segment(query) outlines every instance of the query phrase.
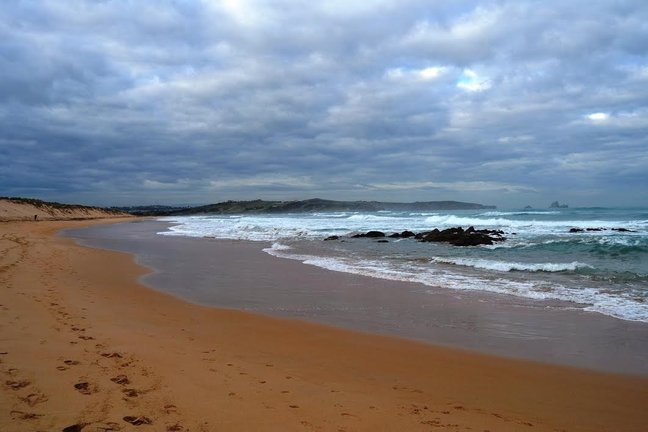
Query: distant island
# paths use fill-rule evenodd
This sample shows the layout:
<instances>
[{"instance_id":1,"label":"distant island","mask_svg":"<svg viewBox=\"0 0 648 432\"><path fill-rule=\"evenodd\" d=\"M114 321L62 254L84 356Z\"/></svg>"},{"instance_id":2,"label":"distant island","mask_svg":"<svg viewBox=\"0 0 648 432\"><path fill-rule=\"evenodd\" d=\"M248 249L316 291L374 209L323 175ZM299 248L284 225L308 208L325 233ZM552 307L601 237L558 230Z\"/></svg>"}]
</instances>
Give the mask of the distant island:
<instances>
[{"instance_id":1,"label":"distant island","mask_svg":"<svg viewBox=\"0 0 648 432\"><path fill-rule=\"evenodd\" d=\"M557 201L555 201L550 204L549 208L567 208L570 207L566 204L561 204Z\"/></svg>"},{"instance_id":2,"label":"distant island","mask_svg":"<svg viewBox=\"0 0 648 432\"><path fill-rule=\"evenodd\" d=\"M267 201L263 200L241 201L229 201L201 206L184 208L159 206L120 207L117 209L138 215L159 216L208 214L275 213L294 213L317 212L346 211L371 212L384 211L425 211L448 210L469 210L494 209L496 206L454 201L433 201L406 203L370 201L339 201L319 199L314 199L295 201Z\"/></svg>"}]
</instances>

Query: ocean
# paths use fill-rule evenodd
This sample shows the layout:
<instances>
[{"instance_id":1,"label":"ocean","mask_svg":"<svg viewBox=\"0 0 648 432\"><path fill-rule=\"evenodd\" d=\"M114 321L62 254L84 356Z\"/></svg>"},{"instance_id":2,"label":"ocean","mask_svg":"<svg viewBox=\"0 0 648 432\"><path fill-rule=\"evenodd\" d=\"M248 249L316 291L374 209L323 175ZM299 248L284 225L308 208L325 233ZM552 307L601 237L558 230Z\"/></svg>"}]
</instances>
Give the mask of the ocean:
<instances>
[{"instance_id":1,"label":"ocean","mask_svg":"<svg viewBox=\"0 0 648 432\"><path fill-rule=\"evenodd\" d=\"M172 226L157 234L165 236L181 236L256 241L267 254L335 271L393 280L417 282L435 289L484 291L536 300L544 307L574 309L595 312L625 320L648 322L648 209L576 208L562 208L545 210L490 210L415 212L384 211L372 213L351 212L263 215L209 215L162 218ZM376 230L389 234L406 230L419 232L459 226L503 230L507 240L493 245L462 247L441 243L423 243L412 239L387 239L386 243L370 238L351 238L352 234ZM324 241L328 236L339 236L338 240Z\"/></svg>"}]
</instances>

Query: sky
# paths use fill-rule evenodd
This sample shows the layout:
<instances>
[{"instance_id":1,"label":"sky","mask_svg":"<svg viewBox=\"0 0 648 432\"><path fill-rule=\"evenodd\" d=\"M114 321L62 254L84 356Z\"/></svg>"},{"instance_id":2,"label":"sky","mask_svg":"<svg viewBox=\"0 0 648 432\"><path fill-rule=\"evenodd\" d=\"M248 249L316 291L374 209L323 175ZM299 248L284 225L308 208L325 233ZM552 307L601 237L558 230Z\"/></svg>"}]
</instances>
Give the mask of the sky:
<instances>
[{"instance_id":1,"label":"sky","mask_svg":"<svg viewBox=\"0 0 648 432\"><path fill-rule=\"evenodd\" d=\"M554 199L575 206L648 206L648 3L644 0L449 1L385 0L264 1L258 0L148 1L6 0L0 8L0 196L20 196L97 205L199 204L241 199L327 199L401 201L458 200L508 207L547 207Z\"/></svg>"}]
</instances>

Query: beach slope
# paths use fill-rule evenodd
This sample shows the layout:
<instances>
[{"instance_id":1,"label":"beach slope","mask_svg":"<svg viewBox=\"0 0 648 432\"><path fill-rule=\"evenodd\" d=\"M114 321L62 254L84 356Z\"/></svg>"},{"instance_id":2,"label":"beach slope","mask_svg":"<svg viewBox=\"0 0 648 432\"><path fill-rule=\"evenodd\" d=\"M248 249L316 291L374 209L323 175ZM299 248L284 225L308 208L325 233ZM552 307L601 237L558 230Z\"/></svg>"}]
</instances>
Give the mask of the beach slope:
<instances>
[{"instance_id":1,"label":"beach slope","mask_svg":"<svg viewBox=\"0 0 648 432\"><path fill-rule=\"evenodd\" d=\"M147 270L135 264L130 255L78 246L71 239L55 236L60 229L84 226L102 221L55 221L49 222L9 222L0 224L0 431L70 430L233 431L347 431L436 430L465 431L643 431L648 423L648 379L608 374L495 357L318 325L194 305L146 288L136 282Z\"/></svg>"}]
</instances>

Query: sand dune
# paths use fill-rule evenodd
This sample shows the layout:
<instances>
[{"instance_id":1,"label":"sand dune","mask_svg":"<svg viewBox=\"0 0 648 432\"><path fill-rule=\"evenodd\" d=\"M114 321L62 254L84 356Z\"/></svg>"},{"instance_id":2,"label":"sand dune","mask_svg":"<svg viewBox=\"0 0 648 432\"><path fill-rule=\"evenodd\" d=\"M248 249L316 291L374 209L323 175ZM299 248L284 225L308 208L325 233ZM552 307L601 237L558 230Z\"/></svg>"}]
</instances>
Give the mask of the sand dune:
<instances>
[{"instance_id":1,"label":"sand dune","mask_svg":"<svg viewBox=\"0 0 648 432\"><path fill-rule=\"evenodd\" d=\"M28 200L4 198L0 198L0 221L35 220L51 220L84 219L122 217L127 215L122 212L94 207L43 202L38 200Z\"/></svg>"},{"instance_id":2,"label":"sand dune","mask_svg":"<svg viewBox=\"0 0 648 432\"><path fill-rule=\"evenodd\" d=\"M60 221L39 223L13 222L0 224L0 430L5 431L301 431L643 431L648 423L648 380L504 359L300 322L197 306L145 288L135 281L147 270L137 266L129 255L77 246L72 240L53 235L60 229L101 222Z\"/></svg>"}]
</instances>

